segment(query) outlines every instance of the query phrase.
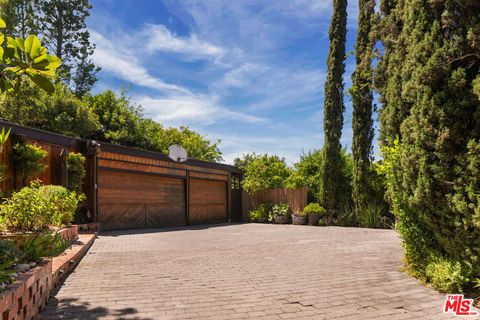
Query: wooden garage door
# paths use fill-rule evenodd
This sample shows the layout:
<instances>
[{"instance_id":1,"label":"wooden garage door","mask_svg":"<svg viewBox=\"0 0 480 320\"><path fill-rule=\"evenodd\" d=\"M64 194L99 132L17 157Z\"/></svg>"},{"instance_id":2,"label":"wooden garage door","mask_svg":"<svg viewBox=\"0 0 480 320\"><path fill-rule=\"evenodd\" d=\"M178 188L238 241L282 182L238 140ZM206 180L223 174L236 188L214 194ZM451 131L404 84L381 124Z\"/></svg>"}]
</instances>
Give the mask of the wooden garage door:
<instances>
[{"instance_id":1,"label":"wooden garage door","mask_svg":"<svg viewBox=\"0 0 480 320\"><path fill-rule=\"evenodd\" d=\"M185 202L184 181L183 179L141 174L111 171L103 169L99 169L98 174L98 218L103 229L118 229L152 227L166 226L185 225Z\"/></svg>"},{"instance_id":2,"label":"wooden garage door","mask_svg":"<svg viewBox=\"0 0 480 320\"><path fill-rule=\"evenodd\" d=\"M189 224L219 223L227 221L227 185L225 181L219 181L196 179L190 179L189 194Z\"/></svg>"}]
</instances>

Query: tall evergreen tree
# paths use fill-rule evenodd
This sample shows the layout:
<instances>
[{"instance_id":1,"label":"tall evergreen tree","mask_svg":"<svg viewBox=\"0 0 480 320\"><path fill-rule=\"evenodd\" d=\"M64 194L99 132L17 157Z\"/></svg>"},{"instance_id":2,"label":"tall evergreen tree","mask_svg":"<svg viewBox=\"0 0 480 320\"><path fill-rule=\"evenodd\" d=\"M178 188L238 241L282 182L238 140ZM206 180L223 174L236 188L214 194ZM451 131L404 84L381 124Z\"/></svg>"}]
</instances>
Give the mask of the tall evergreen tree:
<instances>
[{"instance_id":1,"label":"tall evergreen tree","mask_svg":"<svg viewBox=\"0 0 480 320\"><path fill-rule=\"evenodd\" d=\"M345 57L347 13L347 0L333 0L333 14L329 31L329 35L330 45L328 59L328 73L325 88L324 115L324 146L325 158L324 171L321 182L322 188L322 203L330 216L334 210L339 210L339 205L337 187L336 181L342 176L342 169L341 146L340 139L342 134L344 105L343 100L344 89L343 76L345 69Z\"/></svg>"},{"instance_id":2,"label":"tall evergreen tree","mask_svg":"<svg viewBox=\"0 0 480 320\"><path fill-rule=\"evenodd\" d=\"M35 18L33 1L29 0L2 0L0 3L0 16L6 23L7 27L5 31L8 34L25 39L31 34L37 34L37 22Z\"/></svg>"},{"instance_id":3,"label":"tall evergreen tree","mask_svg":"<svg viewBox=\"0 0 480 320\"><path fill-rule=\"evenodd\" d=\"M379 64L377 84L381 95L381 133L387 177L388 193L397 222L397 228L403 238L408 266L414 274L432 282L438 289L457 292L470 289L475 279L480 277L480 100L476 86L480 80L480 5L479 1L457 0L434 1L420 0L404 1L382 0L381 40L384 48L384 54Z\"/></svg>"},{"instance_id":4,"label":"tall evergreen tree","mask_svg":"<svg viewBox=\"0 0 480 320\"><path fill-rule=\"evenodd\" d=\"M86 20L92 7L88 0L71 0L67 1L59 0L35 0L35 13L42 18L39 21L39 30L44 42L50 45L49 49L62 59L61 76L63 81L67 83L74 93L78 96L80 96L89 91L97 79L95 75L100 70L93 63L90 57L93 53L95 46L90 41L90 35L86 27Z\"/></svg>"},{"instance_id":5,"label":"tall evergreen tree","mask_svg":"<svg viewBox=\"0 0 480 320\"><path fill-rule=\"evenodd\" d=\"M368 179L368 174L370 162L373 134L373 120L372 116L373 106L372 81L372 57L374 43L372 32L372 25L375 12L375 0L359 0L359 8L358 27L356 43L356 69L352 77L353 85L350 91L352 97L353 107L352 126L353 132L352 153L354 165L353 170L352 193L356 214L366 205L370 193Z\"/></svg>"}]
</instances>

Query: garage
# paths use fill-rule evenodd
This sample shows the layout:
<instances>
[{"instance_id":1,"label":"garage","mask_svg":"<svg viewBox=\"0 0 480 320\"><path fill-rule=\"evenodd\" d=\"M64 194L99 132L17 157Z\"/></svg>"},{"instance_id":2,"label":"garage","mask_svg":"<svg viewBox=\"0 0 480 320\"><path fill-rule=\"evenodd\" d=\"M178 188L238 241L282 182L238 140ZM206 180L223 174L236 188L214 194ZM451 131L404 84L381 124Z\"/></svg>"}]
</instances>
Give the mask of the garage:
<instances>
[{"instance_id":1,"label":"garage","mask_svg":"<svg viewBox=\"0 0 480 320\"><path fill-rule=\"evenodd\" d=\"M104 230L158 227L222 223L234 220L239 221L234 217L241 216L241 201L232 201L232 194L235 190L230 189L232 176L237 177L240 172L235 168L228 165L189 159L185 161L175 161L163 154L159 153L107 144L102 144L100 153L96 155L95 163L96 189L95 207L97 208L95 220L99 222Z\"/></svg>"},{"instance_id":2,"label":"garage","mask_svg":"<svg viewBox=\"0 0 480 320\"><path fill-rule=\"evenodd\" d=\"M227 205L227 183L223 181L190 178L189 181L189 224L196 224L219 223L225 222L228 220Z\"/></svg>"},{"instance_id":3,"label":"garage","mask_svg":"<svg viewBox=\"0 0 480 320\"><path fill-rule=\"evenodd\" d=\"M184 179L163 176L155 174L147 174L139 172L132 173L119 170L109 170L105 168L98 171L98 219L104 229L119 229L185 225L185 196Z\"/></svg>"}]
</instances>

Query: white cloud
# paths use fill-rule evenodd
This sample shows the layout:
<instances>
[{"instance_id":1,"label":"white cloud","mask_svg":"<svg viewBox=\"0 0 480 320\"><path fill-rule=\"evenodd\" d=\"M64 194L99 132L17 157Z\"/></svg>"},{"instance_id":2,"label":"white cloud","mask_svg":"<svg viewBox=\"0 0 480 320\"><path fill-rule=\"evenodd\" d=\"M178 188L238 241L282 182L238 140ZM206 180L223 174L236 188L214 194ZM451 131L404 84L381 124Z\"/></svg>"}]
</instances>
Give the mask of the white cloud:
<instances>
[{"instance_id":1,"label":"white cloud","mask_svg":"<svg viewBox=\"0 0 480 320\"><path fill-rule=\"evenodd\" d=\"M168 83L156 77L152 76L149 72L138 60L135 55L125 49L124 44L120 45L120 39L119 39L113 43L102 35L91 29L90 33L93 43L97 44L93 57L95 64L101 67L103 72L109 72L113 74L117 77L133 84L158 90L165 92L172 91L180 92L184 94L190 94L189 90L180 86ZM120 53L119 48L123 48Z\"/></svg>"},{"instance_id":2,"label":"white cloud","mask_svg":"<svg viewBox=\"0 0 480 320\"><path fill-rule=\"evenodd\" d=\"M140 32L141 37L146 39L146 47L150 53L154 53L158 51L171 52L184 54L193 59L198 58L207 58L211 57L216 58L221 57L225 51L221 48L205 41L200 40L197 35L192 34L188 37L179 37L175 35L163 25L147 24Z\"/></svg>"},{"instance_id":3,"label":"white cloud","mask_svg":"<svg viewBox=\"0 0 480 320\"><path fill-rule=\"evenodd\" d=\"M181 125L185 123L207 125L212 124L221 119L227 119L230 121L235 121L251 123L265 122L267 120L258 117L233 111L219 105L217 99L207 96L172 96L160 98L154 98L146 96L134 97L135 102L139 102L149 115L156 120L162 123L170 125Z\"/></svg>"}]
</instances>

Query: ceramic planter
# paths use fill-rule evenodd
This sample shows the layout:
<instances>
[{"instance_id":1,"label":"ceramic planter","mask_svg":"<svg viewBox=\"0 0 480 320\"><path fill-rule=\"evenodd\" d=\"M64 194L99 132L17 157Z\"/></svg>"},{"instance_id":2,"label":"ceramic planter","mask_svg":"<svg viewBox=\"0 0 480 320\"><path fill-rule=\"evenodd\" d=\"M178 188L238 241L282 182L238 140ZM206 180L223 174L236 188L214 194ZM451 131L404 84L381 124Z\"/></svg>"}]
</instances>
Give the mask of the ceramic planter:
<instances>
[{"instance_id":1,"label":"ceramic planter","mask_svg":"<svg viewBox=\"0 0 480 320\"><path fill-rule=\"evenodd\" d=\"M315 214L308 214L308 221L309 225L314 226L318 225L319 224L320 216L321 215Z\"/></svg>"}]
</instances>

